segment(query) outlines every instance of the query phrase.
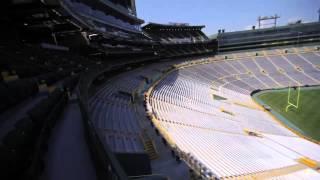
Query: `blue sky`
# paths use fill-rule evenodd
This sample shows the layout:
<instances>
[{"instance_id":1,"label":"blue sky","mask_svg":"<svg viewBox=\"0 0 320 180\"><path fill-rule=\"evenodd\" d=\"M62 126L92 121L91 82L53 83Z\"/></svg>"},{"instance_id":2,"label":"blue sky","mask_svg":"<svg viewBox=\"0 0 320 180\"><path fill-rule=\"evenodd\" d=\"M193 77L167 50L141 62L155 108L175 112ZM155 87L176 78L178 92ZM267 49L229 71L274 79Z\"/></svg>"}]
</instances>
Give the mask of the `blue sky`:
<instances>
[{"instance_id":1,"label":"blue sky","mask_svg":"<svg viewBox=\"0 0 320 180\"><path fill-rule=\"evenodd\" d=\"M196 25L206 25L204 31L208 36L216 33L218 29L223 28L227 31L243 30L257 24L257 17L277 14L281 17L278 21L280 25L284 25L293 20L301 19L306 22L317 21L318 19L318 14L317 12L320 7L320 0L136 0L136 2L138 17L148 22L166 23L171 22L188 23Z\"/></svg>"}]
</instances>

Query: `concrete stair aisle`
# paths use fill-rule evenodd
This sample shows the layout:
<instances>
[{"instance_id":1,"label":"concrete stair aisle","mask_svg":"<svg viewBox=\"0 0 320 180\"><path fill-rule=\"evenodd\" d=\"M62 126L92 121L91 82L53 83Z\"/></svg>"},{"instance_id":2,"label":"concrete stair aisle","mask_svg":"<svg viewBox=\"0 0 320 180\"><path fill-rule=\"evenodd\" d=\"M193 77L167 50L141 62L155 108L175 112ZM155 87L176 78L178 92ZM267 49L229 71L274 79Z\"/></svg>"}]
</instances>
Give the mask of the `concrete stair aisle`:
<instances>
[{"instance_id":1,"label":"concrete stair aisle","mask_svg":"<svg viewBox=\"0 0 320 180\"><path fill-rule=\"evenodd\" d=\"M146 133L143 133L142 137L143 139L144 148L146 152L149 156L149 157L151 160L155 160L155 159L159 158L159 155L153 140L151 139L150 138Z\"/></svg>"}]
</instances>

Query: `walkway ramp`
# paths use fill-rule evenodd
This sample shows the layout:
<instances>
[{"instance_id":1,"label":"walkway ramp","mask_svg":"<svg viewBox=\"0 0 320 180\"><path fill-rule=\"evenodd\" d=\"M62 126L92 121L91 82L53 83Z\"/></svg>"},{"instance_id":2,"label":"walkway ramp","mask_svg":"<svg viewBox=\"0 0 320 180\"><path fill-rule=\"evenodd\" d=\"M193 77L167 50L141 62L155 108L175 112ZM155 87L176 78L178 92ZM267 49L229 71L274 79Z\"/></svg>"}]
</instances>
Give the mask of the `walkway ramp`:
<instances>
[{"instance_id":1,"label":"walkway ramp","mask_svg":"<svg viewBox=\"0 0 320 180\"><path fill-rule=\"evenodd\" d=\"M49 144L48 151L46 155L45 165L45 169L41 179L46 180L93 180L97 179L96 175L93 161L90 156L89 148L86 143L83 124L79 106L77 102L73 101L67 105L63 114L61 118L56 125L49 140Z\"/></svg>"}]
</instances>

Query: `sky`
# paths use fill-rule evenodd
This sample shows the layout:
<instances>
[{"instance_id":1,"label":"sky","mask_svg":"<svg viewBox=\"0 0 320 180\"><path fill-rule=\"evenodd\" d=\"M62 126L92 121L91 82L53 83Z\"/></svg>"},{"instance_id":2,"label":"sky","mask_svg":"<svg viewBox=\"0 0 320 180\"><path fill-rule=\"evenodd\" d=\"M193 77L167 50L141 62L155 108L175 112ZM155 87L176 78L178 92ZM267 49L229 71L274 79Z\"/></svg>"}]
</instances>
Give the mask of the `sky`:
<instances>
[{"instance_id":1,"label":"sky","mask_svg":"<svg viewBox=\"0 0 320 180\"><path fill-rule=\"evenodd\" d=\"M205 25L206 27L203 31L208 35L216 34L219 29L225 29L226 32L249 29L254 25L257 25L257 18L260 16L269 16L277 14L281 17L277 20L279 25L285 25L293 21L301 19L304 22L318 21L318 11L320 7L320 0L136 0L136 5L138 17L142 19L147 23L149 22L162 23L166 24L170 22L184 23L188 23L191 25Z\"/></svg>"}]
</instances>

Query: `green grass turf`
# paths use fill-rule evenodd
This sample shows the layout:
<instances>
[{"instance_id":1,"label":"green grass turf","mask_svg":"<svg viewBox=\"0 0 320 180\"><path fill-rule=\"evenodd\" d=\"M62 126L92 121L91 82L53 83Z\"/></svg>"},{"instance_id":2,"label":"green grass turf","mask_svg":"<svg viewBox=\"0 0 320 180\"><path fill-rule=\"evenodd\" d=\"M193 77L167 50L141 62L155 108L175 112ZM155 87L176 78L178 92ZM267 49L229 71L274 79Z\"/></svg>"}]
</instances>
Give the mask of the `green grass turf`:
<instances>
[{"instance_id":1,"label":"green grass turf","mask_svg":"<svg viewBox=\"0 0 320 180\"><path fill-rule=\"evenodd\" d=\"M301 130L308 136L315 140L320 141L320 89L309 89L311 88L305 89L301 88L300 95L300 100L299 105L297 109L292 107L286 113L286 107L288 104L288 91L287 89L283 91L279 90L272 91L263 93L258 95L257 98L261 100L266 104L270 106L273 110L277 112ZM297 90L292 92L291 97L291 102L295 103L297 95Z\"/></svg>"}]
</instances>

